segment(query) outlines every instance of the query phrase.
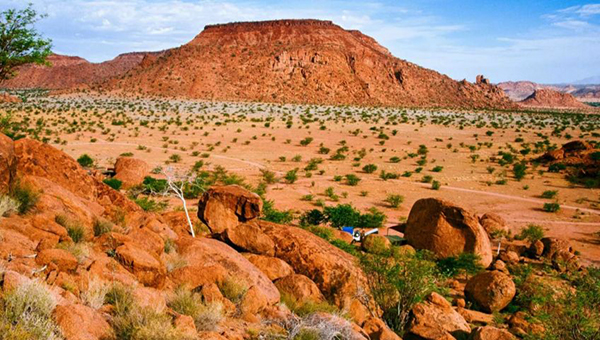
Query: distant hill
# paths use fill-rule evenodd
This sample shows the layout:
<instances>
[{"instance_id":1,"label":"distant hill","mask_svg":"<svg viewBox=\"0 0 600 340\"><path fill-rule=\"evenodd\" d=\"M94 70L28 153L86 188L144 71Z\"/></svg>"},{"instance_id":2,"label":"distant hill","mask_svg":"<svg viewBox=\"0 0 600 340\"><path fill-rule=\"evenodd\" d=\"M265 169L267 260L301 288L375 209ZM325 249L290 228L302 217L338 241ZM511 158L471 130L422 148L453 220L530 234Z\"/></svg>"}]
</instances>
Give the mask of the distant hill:
<instances>
[{"instance_id":1,"label":"distant hill","mask_svg":"<svg viewBox=\"0 0 600 340\"><path fill-rule=\"evenodd\" d=\"M589 77L573 82L573 84L580 85L600 85L600 75L598 76Z\"/></svg>"},{"instance_id":2,"label":"distant hill","mask_svg":"<svg viewBox=\"0 0 600 340\"><path fill-rule=\"evenodd\" d=\"M133 52L119 55L112 60L100 63L92 63L80 57L53 54L47 58L52 66L43 66L31 64L20 67L17 71L16 77L2 83L2 87L17 89L30 88L61 89L71 88L79 86L86 86L102 82L108 79L120 76L139 64L146 55L156 53L142 52Z\"/></svg>"},{"instance_id":3,"label":"distant hill","mask_svg":"<svg viewBox=\"0 0 600 340\"><path fill-rule=\"evenodd\" d=\"M510 98L515 101L521 101L532 95L537 89L550 89L562 93L570 94L579 100L585 102L593 102L600 101L600 85L559 84L554 85L550 84L539 84L528 81L520 81L512 82L504 82L497 84L507 95Z\"/></svg>"}]
</instances>

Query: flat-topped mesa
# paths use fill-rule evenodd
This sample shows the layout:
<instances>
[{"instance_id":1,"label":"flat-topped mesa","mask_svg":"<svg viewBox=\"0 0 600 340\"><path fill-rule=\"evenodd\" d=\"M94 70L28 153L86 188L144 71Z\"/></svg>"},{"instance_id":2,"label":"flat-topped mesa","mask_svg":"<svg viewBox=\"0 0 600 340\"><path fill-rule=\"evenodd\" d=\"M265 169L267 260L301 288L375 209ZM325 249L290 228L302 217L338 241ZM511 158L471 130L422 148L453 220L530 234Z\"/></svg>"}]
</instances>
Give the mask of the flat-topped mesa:
<instances>
[{"instance_id":1,"label":"flat-topped mesa","mask_svg":"<svg viewBox=\"0 0 600 340\"><path fill-rule=\"evenodd\" d=\"M285 19L281 20L272 20L248 22L235 22L220 24L206 25L203 30L226 29L253 29L269 27L294 26L311 26L316 27L320 26L323 27L328 26L335 27L339 28L339 26L328 20L306 19Z\"/></svg>"}]
</instances>

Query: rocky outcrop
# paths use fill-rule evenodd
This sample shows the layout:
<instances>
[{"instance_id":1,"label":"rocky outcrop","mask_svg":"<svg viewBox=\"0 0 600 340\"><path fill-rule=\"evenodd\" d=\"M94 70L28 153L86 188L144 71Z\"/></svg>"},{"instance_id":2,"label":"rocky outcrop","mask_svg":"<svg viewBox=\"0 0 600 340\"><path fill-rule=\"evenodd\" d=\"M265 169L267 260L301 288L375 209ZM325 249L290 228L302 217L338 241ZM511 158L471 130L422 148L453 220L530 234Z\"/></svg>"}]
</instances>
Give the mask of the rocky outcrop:
<instances>
[{"instance_id":1,"label":"rocky outcrop","mask_svg":"<svg viewBox=\"0 0 600 340\"><path fill-rule=\"evenodd\" d=\"M409 215L404 235L408 243L417 249L427 249L442 257L457 256L464 252L477 254L481 260L481 264L485 267L490 266L492 259L491 245L488 236L475 215L458 206L443 200L432 198L418 200L413 206Z\"/></svg>"},{"instance_id":2,"label":"rocky outcrop","mask_svg":"<svg viewBox=\"0 0 600 340\"><path fill-rule=\"evenodd\" d=\"M200 220L206 224L212 233L222 233L229 228L235 228L240 224L258 217L261 211L263 203L259 196L235 185L233 186L216 186L209 189L200 199L198 205L198 216Z\"/></svg>"},{"instance_id":3,"label":"rocky outcrop","mask_svg":"<svg viewBox=\"0 0 600 340\"><path fill-rule=\"evenodd\" d=\"M122 182L122 188L127 189L133 186L141 184L149 173L151 169L149 165L145 161L134 158L128 157L119 157L116 161L114 167L116 173L114 177Z\"/></svg>"},{"instance_id":4,"label":"rocky outcrop","mask_svg":"<svg viewBox=\"0 0 600 340\"><path fill-rule=\"evenodd\" d=\"M493 213L486 213L479 218L479 222L490 237L501 234L505 235L509 232L509 228L507 223L502 217L497 214Z\"/></svg>"},{"instance_id":5,"label":"rocky outcrop","mask_svg":"<svg viewBox=\"0 0 600 340\"><path fill-rule=\"evenodd\" d=\"M217 100L261 101L287 103L342 104L403 106L419 107L508 108L517 107L505 95L503 91L485 80L475 84L464 81L458 82L442 74L394 57L373 39L357 31L347 31L329 21L309 20L279 20L275 21L236 23L207 26L202 32L186 45L168 51L160 58L148 61L130 71L125 78L115 79L104 86L115 91Z\"/></svg>"},{"instance_id":6,"label":"rocky outcrop","mask_svg":"<svg viewBox=\"0 0 600 340\"><path fill-rule=\"evenodd\" d=\"M108 338L111 334L111 330L109 324L98 312L87 306L79 304L64 306L57 306L54 312L54 317L61 330L66 340L99 340Z\"/></svg>"},{"instance_id":7,"label":"rocky outcrop","mask_svg":"<svg viewBox=\"0 0 600 340\"><path fill-rule=\"evenodd\" d=\"M264 295L265 299L268 304L274 304L280 301L280 295L277 289L270 279L243 256L223 242L211 239L203 238L198 238L194 239L187 239L180 243L180 252L190 266L194 266L195 270L208 270L210 265L218 265L223 267L231 278L242 284L246 285L249 290L252 286L256 286L260 294Z\"/></svg>"},{"instance_id":8,"label":"rocky outcrop","mask_svg":"<svg viewBox=\"0 0 600 340\"><path fill-rule=\"evenodd\" d=\"M517 338L508 331L503 329L496 328L491 326L486 326L484 327L480 327L474 330L472 337L473 340L516 340Z\"/></svg>"},{"instance_id":9,"label":"rocky outcrop","mask_svg":"<svg viewBox=\"0 0 600 340\"><path fill-rule=\"evenodd\" d=\"M310 300L313 301L323 301L323 296L315 283L306 276L298 274L293 274L288 276L287 276L280 279L275 282L276 287L279 289L280 293L290 295L298 301L303 302Z\"/></svg>"},{"instance_id":10,"label":"rocky outcrop","mask_svg":"<svg viewBox=\"0 0 600 340\"><path fill-rule=\"evenodd\" d=\"M512 300L516 293L516 287L511 277L508 275L498 271L486 271L471 278L467 283L465 289L465 293L468 298L483 310L490 313L499 311L506 307Z\"/></svg>"},{"instance_id":11,"label":"rocky outcrop","mask_svg":"<svg viewBox=\"0 0 600 340\"><path fill-rule=\"evenodd\" d=\"M293 269L284 261L280 259L275 257L265 256L247 253L243 253L244 257L245 257L254 265L266 275L270 280L274 281L281 278L291 275L294 273Z\"/></svg>"},{"instance_id":12,"label":"rocky outcrop","mask_svg":"<svg viewBox=\"0 0 600 340\"><path fill-rule=\"evenodd\" d=\"M467 335L471 332L471 328L462 316L453 309L450 303L437 293L431 293L424 302L418 304L412 309L410 322L408 326L405 338L409 340L414 339L432 340L461 338Z\"/></svg>"}]
</instances>

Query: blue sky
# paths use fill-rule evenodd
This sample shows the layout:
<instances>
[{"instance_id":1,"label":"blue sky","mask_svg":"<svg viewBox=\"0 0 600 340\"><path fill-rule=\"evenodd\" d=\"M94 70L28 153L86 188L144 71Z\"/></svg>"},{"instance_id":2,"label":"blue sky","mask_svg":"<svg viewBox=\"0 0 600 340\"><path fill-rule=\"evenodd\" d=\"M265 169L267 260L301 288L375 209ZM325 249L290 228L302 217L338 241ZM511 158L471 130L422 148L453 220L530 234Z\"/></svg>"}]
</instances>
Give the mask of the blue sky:
<instances>
[{"instance_id":1,"label":"blue sky","mask_svg":"<svg viewBox=\"0 0 600 340\"><path fill-rule=\"evenodd\" d=\"M30 0L38 10L49 15L37 25L44 35L52 39L56 53L81 56L95 62L111 59L121 53L132 51L159 50L178 46L191 40L207 24L227 22L290 18L312 18L332 20L346 29L358 29L376 39L396 56L436 70L455 78L473 80L477 74L484 74L494 82L510 80L530 80L546 83L569 82L588 77L600 75L600 2L539 0L526 1L504 0L472 1L468 0L358 1L288 1L256 0L252 1L160 0ZM25 0L0 0L0 9L24 6Z\"/></svg>"}]
</instances>

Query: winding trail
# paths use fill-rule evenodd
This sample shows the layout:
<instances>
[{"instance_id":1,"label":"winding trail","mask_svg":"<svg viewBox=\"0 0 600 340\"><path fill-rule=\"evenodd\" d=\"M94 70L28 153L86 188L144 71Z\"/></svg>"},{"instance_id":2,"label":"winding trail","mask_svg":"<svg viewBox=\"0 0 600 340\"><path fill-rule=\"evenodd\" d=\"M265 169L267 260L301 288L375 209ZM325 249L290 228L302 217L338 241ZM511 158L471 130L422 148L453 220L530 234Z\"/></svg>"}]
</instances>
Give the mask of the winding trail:
<instances>
[{"instance_id":1,"label":"winding trail","mask_svg":"<svg viewBox=\"0 0 600 340\"><path fill-rule=\"evenodd\" d=\"M495 197L542 205L547 202L542 200L522 197L498 193L450 186L445 185L440 188L442 190L450 190L462 192ZM548 221L550 220L513 220L519 222L565 224L579 225L600 226L600 223L590 222ZM264 165L257 162L249 161L232 157L211 154L210 158L224 159L238 162L255 167L259 169L266 169ZM130 143L101 141L93 143L89 142L75 143L68 144L68 146L95 145L109 145L132 146L136 146L139 144ZM600 215L600 210L579 207L567 205L561 205L561 209L576 210L593 214ZM430 184L426 183L413 182L407 181L403 181L401 182L424 187L430 187ZM168 150L176 152L182 152L179 149L165 148L160 147L161 150ZM65 147L61 145L54 145L58 147ZM301 179L298 183L302 182Z\"/></svg>"}]
</instances>

